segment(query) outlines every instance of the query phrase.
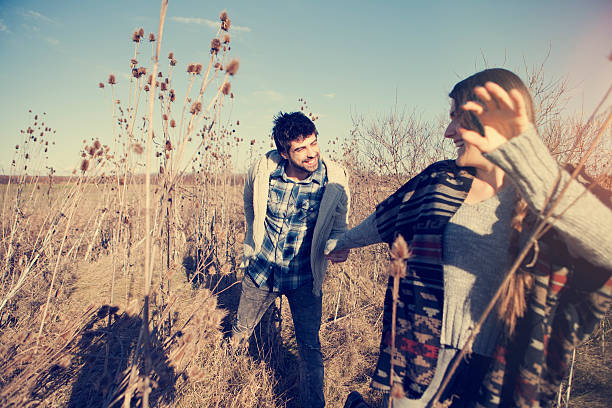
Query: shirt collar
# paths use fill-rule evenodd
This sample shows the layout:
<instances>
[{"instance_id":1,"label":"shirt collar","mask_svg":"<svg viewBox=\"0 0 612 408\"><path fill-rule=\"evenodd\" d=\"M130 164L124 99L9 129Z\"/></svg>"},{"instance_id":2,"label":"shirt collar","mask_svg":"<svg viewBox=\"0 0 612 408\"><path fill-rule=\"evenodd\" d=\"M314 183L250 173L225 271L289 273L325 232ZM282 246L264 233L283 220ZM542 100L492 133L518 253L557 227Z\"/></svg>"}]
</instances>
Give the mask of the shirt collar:
<instances>
[{"instance_id":1,"label":"shirt collar","mask_svg":"<svg viewBox=\"0 0 612 408\"><path fill-rule=\"evenodd\" d=\"M323 166L324 166L321 159L319 159L319 164L318 168L305 179L300 181L300 183L308 184L313 181L321 185L323 184L324 175ZM270 178L280 178L287 182L291 181L287 177L285 171L285 167L288 162L286 159L282 159L279 163L275 170L271 173Z\"/></svg>"}]
</instances>

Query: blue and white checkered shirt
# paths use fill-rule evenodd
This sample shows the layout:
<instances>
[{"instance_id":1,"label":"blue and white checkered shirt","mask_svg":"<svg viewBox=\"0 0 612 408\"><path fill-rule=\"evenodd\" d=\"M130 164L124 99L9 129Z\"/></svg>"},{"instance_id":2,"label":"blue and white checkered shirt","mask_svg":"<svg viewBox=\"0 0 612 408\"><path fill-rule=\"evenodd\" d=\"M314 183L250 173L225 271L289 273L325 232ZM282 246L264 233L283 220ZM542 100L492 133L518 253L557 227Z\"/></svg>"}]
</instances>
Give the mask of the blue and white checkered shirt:
<instances>
[{"instance_id":1,"label":"blue and white checkered shirt","mask_svg":"<svg viewBox=\"0 0 612 408\"><path fill-rule=\"evenodd\" d=\"M281 292L295 289L312 281L312 274L310 262L310 254L314 229L327 178L325 166L320 159L318 169L305 179L297 182L288 179L285 173L286 160L282 160L274 172L270 176L264 239L260 250L250 262L247 272L258 286L266 284L271 290Z\"/></svg>"}]
</instances>

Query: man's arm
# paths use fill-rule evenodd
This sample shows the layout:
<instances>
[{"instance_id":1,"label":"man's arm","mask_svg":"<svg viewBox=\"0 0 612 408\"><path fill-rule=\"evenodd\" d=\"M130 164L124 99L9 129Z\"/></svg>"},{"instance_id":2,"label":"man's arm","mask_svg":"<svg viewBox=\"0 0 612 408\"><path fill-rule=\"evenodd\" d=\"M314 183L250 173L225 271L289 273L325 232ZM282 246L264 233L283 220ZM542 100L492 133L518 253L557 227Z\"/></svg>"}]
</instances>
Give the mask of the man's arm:
<instances>
[{"instance_id":1,"label":"man's arm","mask_svg":"<svg viewBox=\"0 0 612 408\"><path fill-rule=\"evenodd\" d=\"M343 188L342 195L336 208L330 233L329 239L335 239L345 233L348 229L348 216L350 209L350 193L348 180L348 176L345 169L344 174L345 178L343 183L341 184ZM340 263L345 261L348 257L350 250L344 250L336 251L333 253L326 253L326 258L333 263Z\"/></svg>"},{"instance_id":2,"label":"man's arm","mask_svg":"<svg viewBox=\"0 0 612 408\"><path fill-rule=\"evenodd\" d=\"M329 238L330 239L336 238L348 230L348 215L350 208L350 193L348 185L348 176L345 170L345 180L341 185L343 190L341 197L335 210L335 213L333 217L333 222Z\"/></svg>"}]
</instances>

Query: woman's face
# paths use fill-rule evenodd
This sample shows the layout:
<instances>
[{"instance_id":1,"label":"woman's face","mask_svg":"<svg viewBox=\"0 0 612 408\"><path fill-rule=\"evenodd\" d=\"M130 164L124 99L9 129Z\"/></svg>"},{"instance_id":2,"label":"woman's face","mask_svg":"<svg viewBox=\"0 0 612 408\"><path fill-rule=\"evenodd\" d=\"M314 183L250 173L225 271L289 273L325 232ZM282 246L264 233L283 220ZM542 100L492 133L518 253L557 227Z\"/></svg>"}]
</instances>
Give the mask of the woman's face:
<instances>
[{"instance_id":1,"label":"woman's face","mask_svg":"<svg viewBox=\"0 0 612 408\"><path fill-rule=\"evenodd\" d=\"M461 136L459 129L461 127L466 127L464 120L465 116L467 113L457 107L454 99L451 99L450 116L451 121L448 125L444 134L446 138L452 139L457 149L456 165L463 167L474 167L482 169L487 169L493 164L483 156L479 149L472 145L465 142Z\"/></svg>"}]
</instances>

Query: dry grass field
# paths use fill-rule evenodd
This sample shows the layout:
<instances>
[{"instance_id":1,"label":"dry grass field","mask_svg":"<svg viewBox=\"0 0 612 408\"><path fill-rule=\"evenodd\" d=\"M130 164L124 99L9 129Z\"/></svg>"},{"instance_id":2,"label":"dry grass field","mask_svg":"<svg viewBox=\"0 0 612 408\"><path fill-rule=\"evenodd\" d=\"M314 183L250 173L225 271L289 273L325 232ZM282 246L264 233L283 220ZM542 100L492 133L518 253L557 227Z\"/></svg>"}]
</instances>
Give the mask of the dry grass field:
<instances>
[{"instance_id":1,"label":"dry grass field","mask_svg":"<svg viewBox=\"0 0 612 408\"><path fill-rule=\"evenodd\" d=\"M130 185L127 203L129 223L119 221L116 211L100 209L105 192L113 195L113 186L82 182L82 195L68 229L66 215L58 223L47 247L35 242L34 236L46 233L40 209L44 206L50 210L45 189L26 185L22 191L33 196L17 211L13 205L17 191L12 185L2 200L6 203L2 260L12 265L3 270L3 298L33 256L40 255L19 291L3 307L1 314L0 406L47 406L51 407L116 406L124 404L130 373L134 368L141 379L146 373L143 361L137 361L142 334L143 274L142 184ZM263 322L247 353L230 349L225 341L237 308L241 271L237 268L242 250L243 214L241 206L241 183L228 184L224 191L211 185L184 184L185 193L176 203L181 210L174 244L176 255L167 266L167 237L154 240L153 289L150 301L149 343L143 352L150 361L150 406L297 407L297 354L287 302L278 302ZM376 360L381 326L382 301L386 284L387 249L381 245L354 251L346 263L331 266L324 287L324 306L321 336L326 372L325 394L329 407L341 407L350 390L359 390L374 407L382 407L381 396L369 389L369 376ZM570 406L605 407L612 401L610 359L610 315L593 336L577 350ZM353 205L351 224L361 221L394 186L354 174L352 178ZM6 259L11 214L18 214L26 230L21 230L13 255ZM213 205L205 207L206 218L188 194L200 188L215 198ZM66 183L52 187L51 200L64 198L72 187ZM135 381L130 402L137 407L144 394L143 383ZM40 328L47 300L48 306L44 327ZM125 227L117 237L117 224ZM214 214L227 213L225 221ZM564 401L567 384L561 395Z\"/></svg>"}]
</instances>

